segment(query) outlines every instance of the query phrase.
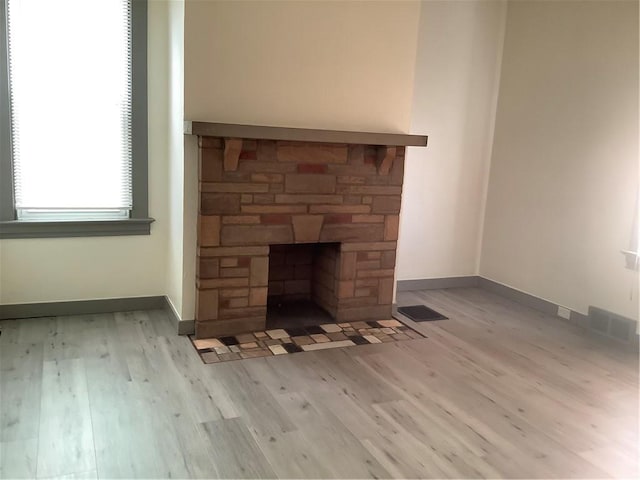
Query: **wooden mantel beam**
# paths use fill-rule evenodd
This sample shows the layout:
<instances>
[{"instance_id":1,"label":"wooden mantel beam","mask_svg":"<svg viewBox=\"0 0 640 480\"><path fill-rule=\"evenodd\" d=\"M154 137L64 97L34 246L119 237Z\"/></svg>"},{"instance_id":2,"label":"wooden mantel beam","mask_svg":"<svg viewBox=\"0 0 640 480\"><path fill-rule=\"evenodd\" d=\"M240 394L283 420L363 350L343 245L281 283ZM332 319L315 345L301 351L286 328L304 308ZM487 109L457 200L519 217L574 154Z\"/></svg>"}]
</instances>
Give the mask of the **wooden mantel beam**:
<instances>
[{"instance_id":1,"label":"wooden mantel beam","mask_svg":"<svg viewBox=\"0 0 640 480\"><path fill-rule=\"evenodd\" d=\"M192 135L217 137L235 139L287 140L292 141L328 143L373 145L384 146L407 146L426 147L428 136L386 133L361 132L326 130L279 127L229 124L191 121L186 121L184 125L184 133Z\"/></svg>"}]
</instances>

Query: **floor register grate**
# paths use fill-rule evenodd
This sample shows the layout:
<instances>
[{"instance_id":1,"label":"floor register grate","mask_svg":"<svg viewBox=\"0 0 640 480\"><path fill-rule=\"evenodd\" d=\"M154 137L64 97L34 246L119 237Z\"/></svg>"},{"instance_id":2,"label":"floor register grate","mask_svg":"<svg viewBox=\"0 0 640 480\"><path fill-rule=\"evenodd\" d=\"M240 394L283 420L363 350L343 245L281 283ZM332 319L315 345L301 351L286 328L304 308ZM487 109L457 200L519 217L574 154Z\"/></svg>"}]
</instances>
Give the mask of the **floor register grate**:
<instances>
[{"instance_id":1,"label":"floor register grate","mask_svg":"<svg viewBox=\"0 0 640 480\"><path fill-rule=\"evenodd\" d=\"M422 322L440 320L445 320L449 318L432 309L423 305L413 305L411 306L404 306L398 308L398 312L416 322Z\"/></svg>"}]
</instances>

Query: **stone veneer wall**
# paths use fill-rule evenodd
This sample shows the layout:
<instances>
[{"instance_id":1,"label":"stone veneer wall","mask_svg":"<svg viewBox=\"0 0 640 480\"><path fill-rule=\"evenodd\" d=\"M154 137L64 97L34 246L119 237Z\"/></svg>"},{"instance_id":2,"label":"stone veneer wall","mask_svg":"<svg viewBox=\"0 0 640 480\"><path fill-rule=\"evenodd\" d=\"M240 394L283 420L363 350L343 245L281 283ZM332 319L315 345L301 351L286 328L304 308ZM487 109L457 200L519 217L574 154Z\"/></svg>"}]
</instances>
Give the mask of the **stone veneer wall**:
<instances>
[{"instance_id":1,"label":"stone veneer wall","mask_svg":"<svg viewBox=\"0 0 640 480\"><path fill-rule=\"evenodd\" d=\"M237 169L224 169L224 139L210 137L199 137L199 187L196 334L199 338L261 330L265 329L270 245L298 243L334 242L340 244L333 276L333 301L327 293L319 303L341 321L390 319L404 160L404 147L396 147L394 160L389 173L378 173L380 158L378 148L372 146L257 140L243 140ZM313 292L316 301L323 293Z\"/></svg>"}]
</instances>

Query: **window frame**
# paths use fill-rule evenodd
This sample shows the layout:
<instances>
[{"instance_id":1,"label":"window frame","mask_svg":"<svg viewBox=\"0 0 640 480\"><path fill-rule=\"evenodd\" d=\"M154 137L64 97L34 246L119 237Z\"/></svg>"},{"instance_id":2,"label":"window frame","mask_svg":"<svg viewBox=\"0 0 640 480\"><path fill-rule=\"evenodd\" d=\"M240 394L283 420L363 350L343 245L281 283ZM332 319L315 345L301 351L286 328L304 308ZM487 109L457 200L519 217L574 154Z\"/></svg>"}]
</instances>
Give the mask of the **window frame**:
<instances>
[{"instance_id":1,"label":"window frame","mask_svg":"<svg viewBox=\"0 0 640 480\"><path fill-rule=\"evenodd\" d=\"M39 238L144 235L150 235L150 224L155 220L148 215L148 151L147 98L147 0L131 0L132 54L132 194L133 203L129 218L125 219L47 221L33 221L17 220L15 207L12 159L11 112L8 61L8 29L4 28L5 35L0 35L0 171L0 239L17 238ZM7 0L0 0L0 25L7 26Z\"/></svg>"}]
</instances>

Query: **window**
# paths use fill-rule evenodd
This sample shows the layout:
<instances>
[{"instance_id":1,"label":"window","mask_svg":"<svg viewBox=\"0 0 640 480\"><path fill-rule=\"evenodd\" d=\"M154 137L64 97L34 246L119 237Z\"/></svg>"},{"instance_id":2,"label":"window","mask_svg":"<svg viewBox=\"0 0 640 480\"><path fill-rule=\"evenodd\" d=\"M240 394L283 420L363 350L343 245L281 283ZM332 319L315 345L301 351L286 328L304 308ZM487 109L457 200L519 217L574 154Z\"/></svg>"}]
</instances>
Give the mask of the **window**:
<instances>
[{"instance_id":1,"label":"window","mask_svg":"<svg viewBox=\"0 0 640 480\"><path fill-rule=\"evenodd\" d=\"M0 238L149 234L151 220L147 215L146 0L0 0L0 22L8 27L0 42Z\"/></svg>"}]
</instances>

